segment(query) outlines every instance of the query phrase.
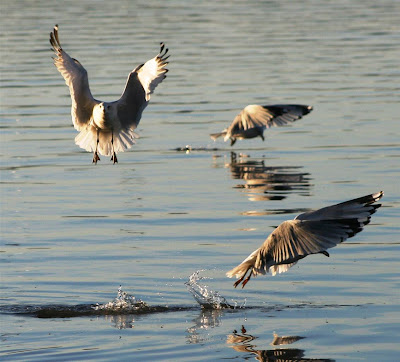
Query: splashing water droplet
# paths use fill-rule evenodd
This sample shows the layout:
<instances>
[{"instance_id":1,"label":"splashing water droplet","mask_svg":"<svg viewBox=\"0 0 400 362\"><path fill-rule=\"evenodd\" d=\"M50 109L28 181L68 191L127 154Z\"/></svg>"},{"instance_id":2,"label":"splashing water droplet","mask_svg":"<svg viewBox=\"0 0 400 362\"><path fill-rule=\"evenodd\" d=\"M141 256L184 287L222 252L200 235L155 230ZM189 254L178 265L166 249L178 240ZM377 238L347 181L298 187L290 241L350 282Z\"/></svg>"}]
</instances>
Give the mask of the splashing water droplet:
<instances>
[{"instance_id":1,"label":"splashing water droplet","mask_svg":"<svg viewBox=\"0 0 400 362\"><path fill-rule=\"evenodd\" d=\"M96 304L92 309L99 311L99 310L116 312L121 312L128 313L134 311L136 311L147 308L149 306L146 303L139 299L134 296L127 293L122 290L122 285L118 289L117 297L112 301L105 304Z\"/></svg>"},{"instance_id":2,"label":"splashing water droplet","mask_svg":"<svg viewBox=\"0 0 400 362\"><path fill-rule=\"evenodd\" d=\"M235 303L235 306L231 305L227 300L216 291L211 290L205 285L199 283L200 280L204 279L204 277L200 276L200 272L206 271L203 269L195 272L189 276L189 280L185 284L189 291L193 296L196 301L200 304L202 308L207 309L226 309L224 308L232 309L236 308L237 303Z\"/></svg>"}]
</instances>

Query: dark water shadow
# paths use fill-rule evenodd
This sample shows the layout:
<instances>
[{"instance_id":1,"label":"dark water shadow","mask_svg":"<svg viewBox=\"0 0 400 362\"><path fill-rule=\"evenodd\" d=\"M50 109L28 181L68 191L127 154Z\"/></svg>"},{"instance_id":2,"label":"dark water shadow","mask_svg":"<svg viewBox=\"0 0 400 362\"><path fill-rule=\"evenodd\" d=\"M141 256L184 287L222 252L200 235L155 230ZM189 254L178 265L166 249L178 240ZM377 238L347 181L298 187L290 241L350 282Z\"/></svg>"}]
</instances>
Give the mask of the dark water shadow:
<instances>
[{"instance_id":1,"label":"dark water shadow","mask_svg":"<svg viewBox=\"0 0 400 362\"><path fill-rule=\"evenodd\" d=\"M108 310L100 309L96 309L96 304L61 305L56 304L52 304L48 305L18 305L0 306L0 314L9 314L24 315L39 318L69 318L85 316L101 316L103 315L108 316L115 315L113 316L132 315L142 315L158 313L175 312L183 311L198 310L198 307L190 306L154 306L144 305L136 309L131 309L127 310L121 309Z\"/></svg>"},{"instance_id":2,"label":"dark water shadow","mask_svg":"<svg viewBox=\"0 0 400 362\"><path fill-rule=\"evenodd\" d=\"M94 316L143 315L161 313L165 313L200 310L203 313L210 313L221 317L225 312L236 313L251 310L257 310L261 313L270 312L280 312L285 310L302 309L346 308L349 307L361 307L361 305L343 304L319 304L309 303L302 303L290 305L285 305L277 304L269 306L264 305L260 306L255 305L251 306L240 306L236 307L229 305L214 309L211 307L204 308L198 305L173 305L169 306L163 305L156 305L150 306L145 303L141 306L135 309L95 309L99 304L89 304L67 305L56 304L38 305L0 305L0 314L7 314L24 315L39 318L69 318L87 316Z\"/></svg>"}]
</instances>

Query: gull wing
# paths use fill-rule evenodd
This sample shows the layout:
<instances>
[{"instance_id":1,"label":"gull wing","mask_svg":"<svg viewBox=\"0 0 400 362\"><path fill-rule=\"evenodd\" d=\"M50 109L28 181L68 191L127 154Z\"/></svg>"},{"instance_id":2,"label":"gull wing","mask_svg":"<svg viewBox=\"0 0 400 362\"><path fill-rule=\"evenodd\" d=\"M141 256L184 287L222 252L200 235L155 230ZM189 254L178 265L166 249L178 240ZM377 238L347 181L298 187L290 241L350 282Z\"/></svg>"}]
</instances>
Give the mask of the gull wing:
<instances>
[{"instance_id":1,"label":"gull wing","mask_svg":"<svg viewBox=\"0 0 400 362\"><path fill-rule=\"evenodd\" d=\"M322 253L328 256L326 250L333 247L360 232L369 221L365 222L360 222L356 219L339 219L337 220L303 221L295 220L285 221L276 228L265 241L263 245L258 249L256 254L253 253L253 260L252 271L253 275L264 274L269 271L273 274L285 272L291 267L297 263L297 261L311 254ZM241 276L241 273L236 274Z\"/></svg>"},{"instance_id":2,"label":"gull wing","mask_svg":"<svg viewBox=\"0 0 400 362\"><path fill-rule=\"evenodd\" d=\"M370 221L360 222L356 219L338 219L336 220L302 221L296 220L285 221L268 237L260 251L261 254L269 254L275 264L287 264L296 261L301 257L321 252L333 247L359 232Z\"/></svg>"},{"instance_id":3,"label":"gull wing","mask_svg":"<svg viewBox=\"0 0 400 362\"><path fill-rule=\"evenodd\" d=\"M235 130L245 130L257 127L265 129L274 126L282 126L295 121L301 118L305 115L311 112L313 108L311 106L301 105L271 105L267 106L255 105L248 105L237 115L228 130L228 133L234 133Z\"/></svg>"},{"instance_id":4,"label":"gull wing","mask_svg":"<svg viewBox=\"0 0 400 362\"><path fill-rule=\"evenodd\" d=\"M94 106L99 103L93 97L90 90L89 85L87 72L78 60L71 58L62 48L59 40L58 31L58 25L56 25L50 35L50 41L52 48L56 55L54 59L54 63L58 70L60 72L69 88L72 101L72 106L71 110L72 120L75 128L79 131L87 126L91 118Z\"/></svg>"},{"instance_id":5,"label":"gull wing","mask_svg":"<svg viewBox=\"0 0 400 362\"><path fill-rule=\"evenodd\" d=\"M165 61L169 58L169 54L167 57L168 50L162 42L160 45L160 51L158 55L152 59L146 62L138 71L138 77L145 91L146 95L146 101L150 101L150 94L152 94L155 88L166 78L166 74L169 70L165 68L169 62Z\"/></svg>"},{"instance_id":6,"label":"gull wing","mask_svg":"<svg viewBox=\"0 0 400 362\"><path fill-rule=\"evenodd\" d=\"M156 57L137 67L129 74L125 88L125 89L121 97L117 102L117 110L121 125L125 129L130 128L134 129L138 125L143 111L147 105L154 90L166 77L168 70L164 67L167 67L169 55L167 56L168 50L163 43L161 43L160 52Z\"/></svg>"},{"instance_id":7,"label":"gull wing","mask_svg":"<svg viewBox=\"0 0 400 362\"><path fill-rule=\"evenodd\" d=\"M312 211L306 212L296 216L295 220L311 220L334 219L340 218L345 219L358 218L356 219L364 218L368 217L376 212L374 211L382 205L380 204L372 204L381 199L384 194L382 190L380 192L337 204Z\"/></svg>"}]
</instances>

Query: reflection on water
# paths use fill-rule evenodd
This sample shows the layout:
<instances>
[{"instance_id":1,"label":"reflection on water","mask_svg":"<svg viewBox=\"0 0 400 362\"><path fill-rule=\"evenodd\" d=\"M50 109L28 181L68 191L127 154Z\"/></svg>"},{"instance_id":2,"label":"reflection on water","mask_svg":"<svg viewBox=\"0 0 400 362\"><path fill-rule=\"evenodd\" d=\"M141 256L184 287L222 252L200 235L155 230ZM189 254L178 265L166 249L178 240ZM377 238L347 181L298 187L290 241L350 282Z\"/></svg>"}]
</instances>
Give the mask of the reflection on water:
<instances>
[{"instance_id":1,"label":"reflection on water","mask_svg":"<svg viewBox=\"0 0 400 362\"><path fill-rule=\"evenodd\" d=\"M305 338L306 337L294 336L279 336L278 334L274 333L274 338L272 342L269 344L274 345L282 345L291 344L301 339Z\"/></svg>"},{"instance_id":2,"label":"reflection on water","mask_svg":"<svg viewBox=\"0 0 400 362\"><path fill-rule=\"evenodd\" d=\"M235 330L229 336L228 334L226 343L232 345L231 347L236 351L254 354L257 361L295 361L297 362L302 361L333 361L332 359L308 358L304 358L305 352L303 349L292 348L264 350L258 349L255 343L253 341L259 337L257 337L247 333L246 328L242 325L240 333ZM306 337L294 336L283 336L281 337L274 333L274 339L270 344L275 346L291 344Z\"/></svg>"},{"instance_id":3,"label":"reflection on water","mask_svg":"<svg viewBox=\"0 0 400 362\"><path fill-rule=\"evenodd\" d=\"M237 155L235 152L231 152L231 161L224 166L230 168L232 178L246 181L234 187L246 192L250 201L284 200L289 194L294 193L305 196L310 196L309 189L311 187L309 173L299 172L302 166L265 166L265 159L254 159L241 154Z\"/></svg>"},{"instance_id":4,"label":"reflection on water","mask_svg":"<svg viewBox=\"0 0 400 362\"><path fill-rule=\"evenodd\" d=\"M187 329L188 337L187 335L188 342L192 344L201 343L205 342L209 337L207 331L212 328L219 327L224 311L220 309L202 309L199 316L194 319L193 321L195 324L191 327Z\"/></svg>"},{"instance_id":5,"label":"reflection on water","mask_svg":"<svg viewBox=\"0 0 400 362\"><path fill-rule=\"evenodd\" d=\"M106 315L105 314L104 319L111 324L111 326L117 329L127 329L134 328L134 322L135 320L133 315L129 314L118 314L116 315Z\"/></svg>"}]
</instances>

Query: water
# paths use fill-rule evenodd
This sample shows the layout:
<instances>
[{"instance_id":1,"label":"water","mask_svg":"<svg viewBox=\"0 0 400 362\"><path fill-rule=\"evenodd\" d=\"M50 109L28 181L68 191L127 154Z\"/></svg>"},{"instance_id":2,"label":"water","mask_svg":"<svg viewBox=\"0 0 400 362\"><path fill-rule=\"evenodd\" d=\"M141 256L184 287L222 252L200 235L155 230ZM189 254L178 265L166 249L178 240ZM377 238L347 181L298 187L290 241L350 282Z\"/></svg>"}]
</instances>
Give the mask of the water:
<instances>
[{"instance_id":1,"label":"water","mask_svg":"<svg viewBox=\"0 0 400 362\"><path fill-rule=\"evenodd\" d=\"M59 3L41 0L33 2L2 1L1 42L1 314L2 360L196 360L252 359L258 356L339 360L397 361L399 352L399 182L400 127L398 121L400 36L399 1L292 1L146 2L66 1ZM163 40L171 51L168 77L156 90L137 130L141 137L129 152L118 154L119 164L114 166L105 156L97 166L91 164L92 156L75 146L68 90L52 62L48 35L57 22L63 47L87 68L93 95L104 100L115 100L121 94L129 71L154 56ZM244 290L235 289L224 273L243 260L281 222L302 212L384 189L383 204L363 233L330 251L331 257L309 256L283 275L253 278ZM221 141L214 143L207 135L225 128L243 107L249 104L297 103L314 105L314 111L289 127L267 130L265 143L258 139L237 142L233 148ZM42 318L17 311L48 306L68 307L102 305L114 300L118 287L155 310L144 314L95 314L61 318ZM184 284L199 269L208 270L207 290L215 291L230 304L246 302L244 308L203 310ZM273 344L274 334L295 338Z\"/></svg>"}]
</instances>

